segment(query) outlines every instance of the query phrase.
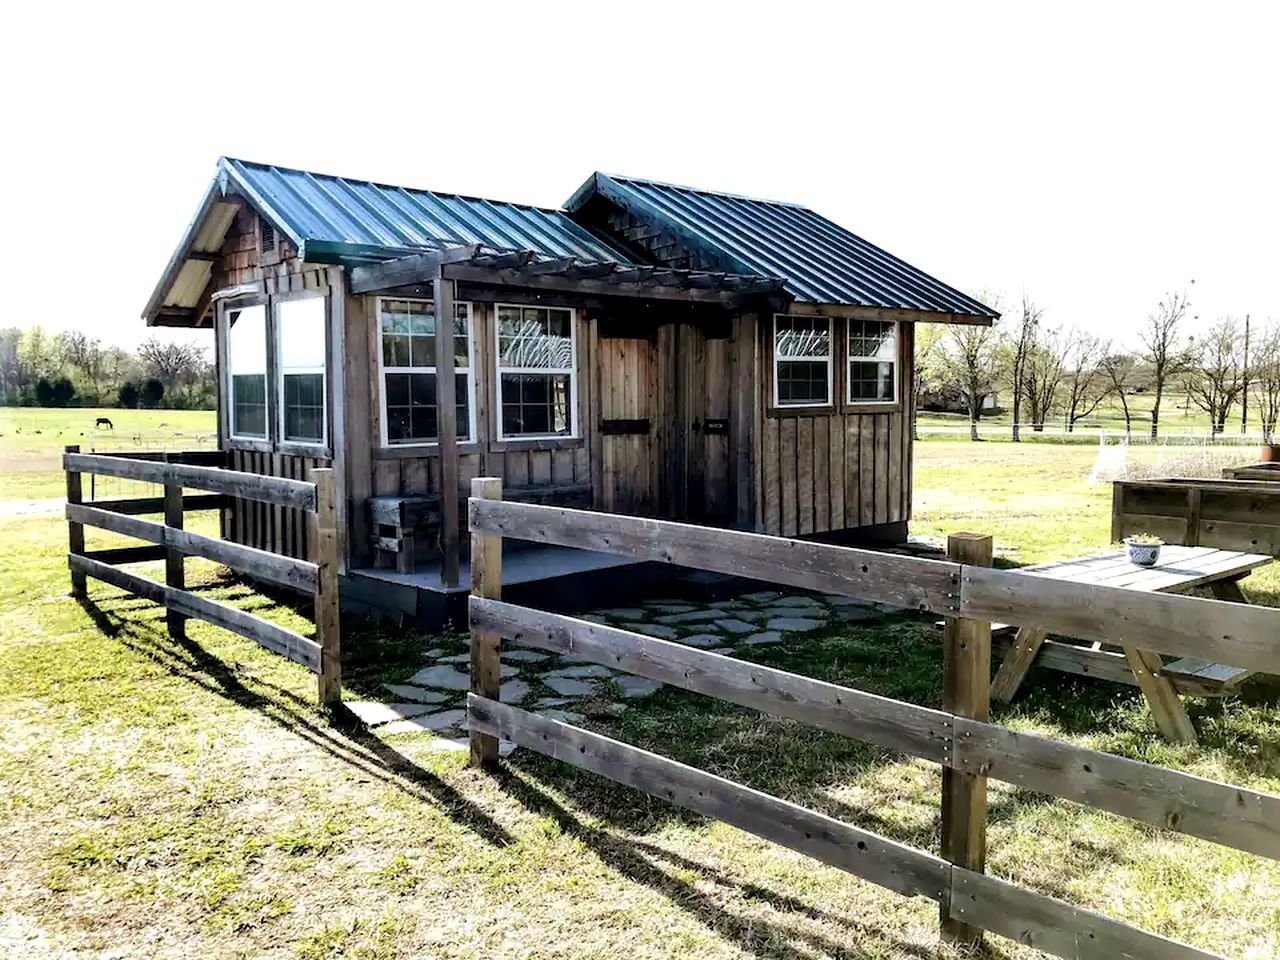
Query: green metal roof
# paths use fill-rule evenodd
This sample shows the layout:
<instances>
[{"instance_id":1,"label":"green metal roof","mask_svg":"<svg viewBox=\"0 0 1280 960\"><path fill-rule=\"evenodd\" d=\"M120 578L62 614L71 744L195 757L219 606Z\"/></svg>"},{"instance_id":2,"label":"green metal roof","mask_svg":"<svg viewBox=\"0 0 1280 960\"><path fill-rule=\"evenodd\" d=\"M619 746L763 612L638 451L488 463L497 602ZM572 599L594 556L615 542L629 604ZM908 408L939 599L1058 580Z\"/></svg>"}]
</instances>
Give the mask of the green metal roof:
<instances>
[{"instance_id":1,"label":"green metal roof","mask_svg":"<svg viewBox=\"0 0 1280 960\"><path fill-rule=\"evenodd\" d=\"M799 301L907 309L990 318L999 314L980 302L899 259L804 206L678 186L656 181L596 173L566 202L565 209L574 214L597 196L675 236L684 247L711 256L734 272L786 278L786 289Z\"/></svg>"}]
</instances>

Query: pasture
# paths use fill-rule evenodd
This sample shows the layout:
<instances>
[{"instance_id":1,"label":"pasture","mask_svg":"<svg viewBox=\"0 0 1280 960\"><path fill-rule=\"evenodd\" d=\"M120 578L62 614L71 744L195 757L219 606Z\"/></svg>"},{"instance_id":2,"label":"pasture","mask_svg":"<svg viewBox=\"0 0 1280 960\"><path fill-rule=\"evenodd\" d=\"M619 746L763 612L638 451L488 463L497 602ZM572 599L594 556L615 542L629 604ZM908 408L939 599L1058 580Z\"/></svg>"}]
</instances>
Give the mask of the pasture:
<instances>
[{"instance_id":1,"label":"pasture","mask_svg":"<svg viewBox=\"0 0 1280 960\"><path fill-rule=\"evenodd\" d=\"M159 608L92 581L85 608L67 598L66 528L57 514L0 517L0 895L0 943L32 957L75 955L358 958L833 957L915 960L961 956L937 941L934 905L906 900L774 845L537 756L517 752L497 775L478 774L428 734L391 735L331 727L314 711L312 675L250 643L193 620L187 644L169 639ZM992 783L989 872L1163 934L1248 960L1280 956L1280 863ZM938 770L890 752L668 688L588 723L604 732L929 850L938 850ZM1002 562L1026 563L1085 552L1107 544L1111 487L1087 482L1097 450L1082 445L917 443L914 535L935 536L962 529L993 533ZM1280 792L1280 689L1259 681L1228 701L1188 701L1202 742L1180 747L1162 741L1137 690L1034 670L1020 699L993 710L1000 723L1262 790ZM751 654L762 663L930 706L941 698L940 634L927 618L897 614L821 630ZM348 617L343 624L348 696L371 697L414 670L425 647L464 652L461 635L422 636ZM211 564L189 560L189 579L208 593L306 632L305 611L251 590ZM1252 601L1280 606L1280 572L1274 567L1244 581ZM988 956L1021 960L1037 953L993 936ZM59 437L46 444L53 466L63 444L84 440ZM192 528L212 533L215 518L203 514ZM1156 458L1160 450L1134 449L1135 459Z\"/></svg>"}]
</instances>

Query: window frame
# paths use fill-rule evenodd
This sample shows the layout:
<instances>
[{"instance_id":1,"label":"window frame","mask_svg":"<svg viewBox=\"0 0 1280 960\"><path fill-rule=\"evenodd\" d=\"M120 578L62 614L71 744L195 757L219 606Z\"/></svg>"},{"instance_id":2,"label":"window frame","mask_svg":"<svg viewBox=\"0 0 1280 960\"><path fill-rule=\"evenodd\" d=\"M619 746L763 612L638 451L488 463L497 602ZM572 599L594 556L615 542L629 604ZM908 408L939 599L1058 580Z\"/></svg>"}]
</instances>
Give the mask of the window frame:
<instances>
[{"instance_id":1,"label":"window frame","mask_svg":"<svg viewBox=\"0 0 1280 960\"><path fill-rule=\"evenodd\" d=\"M525 303L494 302L492 315L494 388L493 423L495 442L507 444L529 442L567 441L580 439L579 422L580 416L578 390L578 317L577 308ZM568 368L555 368L503 367L500 346L501 338L499 312L504 307L518 310L531 309L566 312L569 316L569 327L571 346L571 358ZM569 424L570 432L566 434L549 433L507 435L503 429L503 409L502 378L504 373L515 374L530 374L569 375L567 395L570 409Z\"/></svg>"},{"instance_id":2,"label":"window frame","mask_svg":"<svg viewBox=\"0 0 1280 960\"><path fill-rule=\"evenodd\" d=\"M271 369L271 307L268 297L254 297L250 299L230 301L221 305L226 332L227 356L225 365L226 413L227 436L230 441L247 445L270 445L272 437L272 423L270 395ZM229 313L236 311L242 311L256 307L263 309L263 332L264 368L261 375L263 384L264 428L262 434L242 434L236 432L235 369L232 357L232 341L234 332ZM245 374L245 376L255 376L258 374Z\"/></svg>"},{"instance_id":3,"label":"window frame","mask_svg":"<svg viewBox=\"0 0 1280 960\"><path fill-rule=\"evenodd\" d=\"M772 318L770 343L772 408L782 411L825 410L835 409L835 367L837 340L835 334L834 317L775 312ZM819 402L780 401L779 384L778 372L779 364L788 362L825 362L827 370L827 400ZM826 320L828 339L828 353L827 357L813 356L780 358L777 350L778 322L780 318L813 321Z\"/></svg>"},{"instance_id":4,"label":"window frame","mask_svg":"<svg viewBox=\"0 0 1280 960\"><path fill-rule=\"evenodd\" d=\"M330 378L329 369L331 361L328 349L328 296L318 291L307 290L295 293L278 295L271 298L271 319L274 336L269 335L269 339L274 339L274 350L276 373L276 427L275 440L280 448L312 450L329 447L329 423L330 409L329 398ZM322 378L321 401L321 416L322 434L321 439L291 438L286 435L286 410L284 386L285 372L281 307L286 303L317 299L321 304L322 335L324 339L322 351L324 357L323 364L319 371Z\"/></svg>"},{"instance_id":5,"label":"window frame","mask_svg":"<svg viewBox=\"0 0 1280 960\"><path fill-rule=\"evenodd\" d=\"M846 406L862 409L869 407L896 407L900 401L901 387L900 383L902 351L901 321L846 317L843 341L843 374L845 383L844 400ZM887 325L892 329L894 350L891 362L892 368L892 394L890 398L853 398L852 393L853 379L851 375L851 366L854 362L875 363L887 362L877 357L854 356L851 349L852 327L854 323L874 323Z\"/></svg>"},{"instance_id":6,"label":"window frame","mask_svg":"<svg viewBox=\"0 0 1280 960\"><path fill-rule=\"evenodd\" d=\"M374 319L376 327L380 429L379 434L380 449L393 451L419 449L435 449L439 447L439 440L415 440L408 442L390 442L388 427L386 373L437 374L434 355L430 367L386 367L381 323L382 306L385 301L413 302L431 304L433 315L435 311L433 298L401 296L377 296L375 304ZM454 305L466 307L466 325L468 345L468 362L466 367L455 366L455 374L465 371L467 379L468 423L467 438L456 438L457 446L477 442L477 416L476 395L477 351L474 302L458 300Z\"/></svg>"}]
</instances>

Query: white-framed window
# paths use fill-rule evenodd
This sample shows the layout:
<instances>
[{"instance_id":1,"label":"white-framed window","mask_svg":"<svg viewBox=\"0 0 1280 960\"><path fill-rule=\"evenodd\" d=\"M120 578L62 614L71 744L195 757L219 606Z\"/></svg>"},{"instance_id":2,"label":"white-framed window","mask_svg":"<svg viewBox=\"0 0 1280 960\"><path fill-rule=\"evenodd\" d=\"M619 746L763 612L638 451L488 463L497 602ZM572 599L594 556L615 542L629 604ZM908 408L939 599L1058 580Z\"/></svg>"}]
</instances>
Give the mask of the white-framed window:
<instances>
[{"instance_id":1,"label":"white-framed window","mask_svg":"<svg viewBox=\"0 0 1280 960\"><path fill-rule=\"evenodd\" d=\"M847 399L850 404L897 402L898 337L897 324L893 322L849 319L847 342Z\"/></svg>"},{"instance_id":2,"label":"white-framed window","mask_svg":"<svg viewBox=\"0 0 1280 960\"><path fill-rule=\"evenodd\" d=\"M831 322L829 318L775 314L774 319L774 405L778 407L812 407L827 406L832 403L832 347Z\"/></svg>"},{"instance_id":3,"label":"white-framed window","mask_svg":"<svg viewBox=\"0 0 1280 960\"><path fill-rule=\"evenodd\" d=\"M281 425L280 436L285 442L325 444L327 431L326 402L326 299L322 296L280 300L276 306L278 355L280 374L278 387Z\"/></svg>"},{"instance_id":4,"label":"white-framed window","mask_svg":"<svg viewBox=\"0 0 1280 960\"><path fill-rule=\"evenodd\" d=\"M436 378L436 320L432 300L378 298L380 341L382 443L388 446L433 444L438 441ZM474 410L474 383L472 353L472 308L470 303L458 302L455 306L454 338L455 368L456 430L459 441L469 441L475 437Z\"/></svg>"},{"instance_id":5,"label":"white-framed window","mask_svg":"<svg viewBox=\"0 0 1280 960\"><path fill-rule=\"evenodd\" d=\"M577 436L576 371L576 338L573 309L497 304L495 321L497 421L499 439L524 439L570 437Z\"/></svg>"},{"instance_id":6,"label":"white-framed window","mask_svg":"<svg viewBox=\"0 0 1280 960\"><path fill-rule=\"evenodd\" d=\"M267 365L266 304L227 307L225 313L228 329L228 381L231 408L230 433L233 438L267 439Z\"/></svg>"}]
</instances>

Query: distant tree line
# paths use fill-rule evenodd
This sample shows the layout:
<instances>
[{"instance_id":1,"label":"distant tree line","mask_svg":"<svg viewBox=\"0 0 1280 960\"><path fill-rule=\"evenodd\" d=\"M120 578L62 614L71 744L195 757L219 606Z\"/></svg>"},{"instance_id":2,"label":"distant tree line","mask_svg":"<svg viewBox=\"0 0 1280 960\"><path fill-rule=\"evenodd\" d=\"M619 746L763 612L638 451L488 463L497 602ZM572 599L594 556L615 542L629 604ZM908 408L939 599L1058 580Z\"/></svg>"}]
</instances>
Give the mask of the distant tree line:
<instances>
[{"instance_id":1,"label":"distant tree line","mask_svg":"<svg viewBox=\"0 0 1280 960\"><path fill-rule=\"evenodd\" d=\"M52 333L39 326L0 328L0 405L56 407L76 406L211 409L217 404L215 370L203 347L151 338L131 352L116 346L104 346L100 340L79 331Z\"/></svg>"},{"instance_id":2,"label":"distant tree line","mask_svg":"<svg viewBox=\"0 0 1280 960\"><path fill-rule=\"evenodd\" d=\"M1249 323L1234 317L1223 317L1198 330L1188 325L1190 302L1186 292L1167 294L1143 323L1134 344L1119 344L1070 325L1055 326L1045 321L1046 311L1025 294L1013 314L990 327L922 325L917 329L915 385L917 408L961 409L968 415L971 439L979 439L979 420L991 407L990 398L1007 393L1014 442L1020 440L1024 426L1043 433L1046 423L1059 421L1068 433L1111 398L1119 405L1127 434L1133 431L1132 397L1140 393L1151 395L1150 437L1159 437L1162 403L1170 391L1180 387L1188 401L1206 414L1213 434L1223 434L1237 413L1243 426L1260 429L1266 442L1275 443L1280 434L1280 319ZM978 297L998 309L1000 297L987 292Z\"/></svg>"}]
</instances>

